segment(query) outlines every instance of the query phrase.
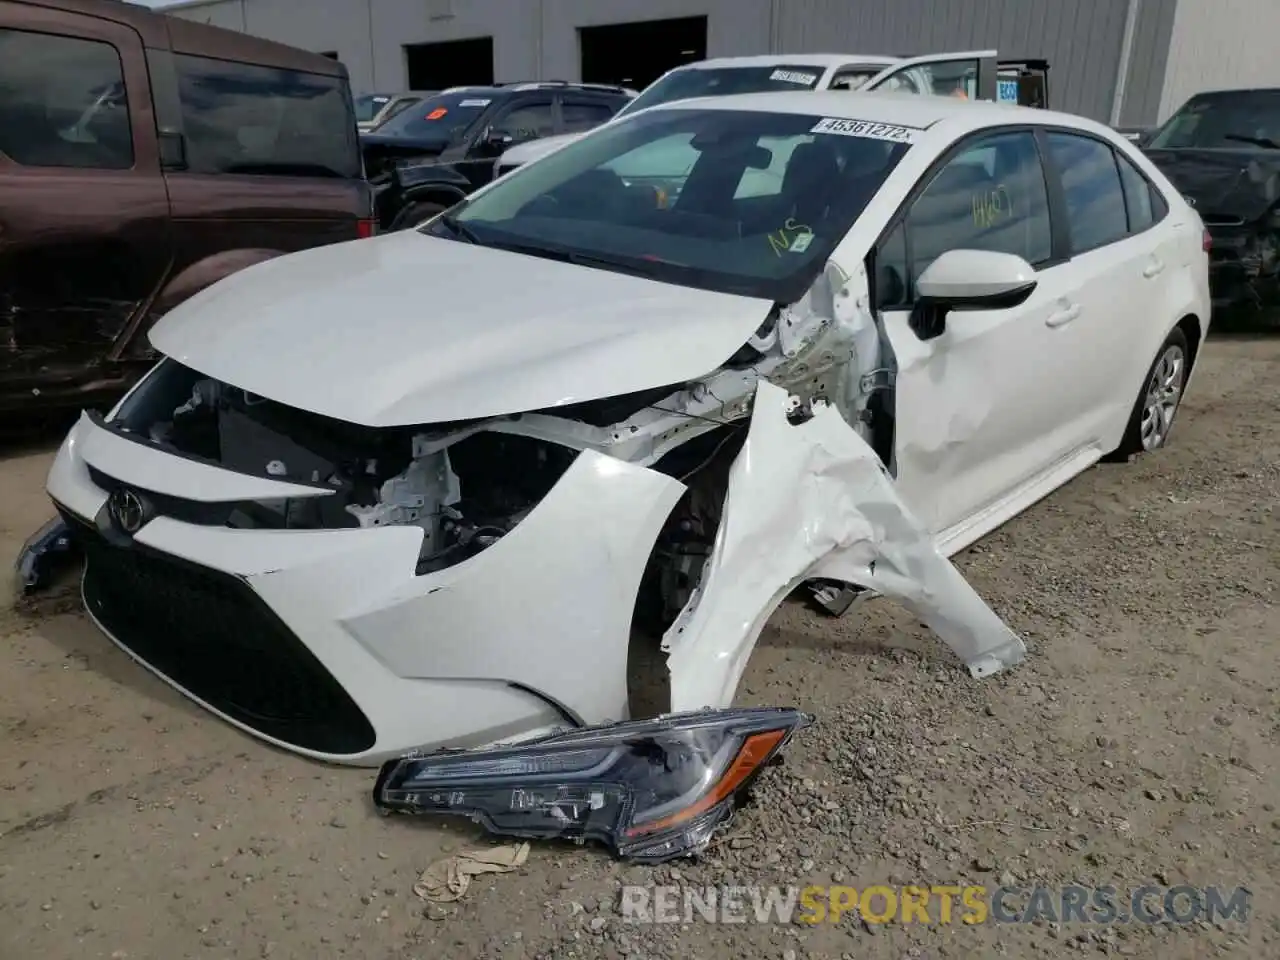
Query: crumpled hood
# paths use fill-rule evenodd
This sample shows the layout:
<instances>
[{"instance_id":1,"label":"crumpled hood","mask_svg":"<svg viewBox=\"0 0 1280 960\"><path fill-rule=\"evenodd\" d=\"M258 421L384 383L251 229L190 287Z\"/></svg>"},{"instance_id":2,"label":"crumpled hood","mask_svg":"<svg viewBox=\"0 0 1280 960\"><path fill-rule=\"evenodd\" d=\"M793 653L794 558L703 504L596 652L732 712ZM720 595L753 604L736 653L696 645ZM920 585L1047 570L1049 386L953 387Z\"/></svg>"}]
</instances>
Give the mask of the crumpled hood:
<instances>
[{"instance_id":1,"label":"crumpled hood","mask_svg":"<svg viewBox=\"0 0 1280 960\"><path fill-rule=\"evenodd\" d=\"M350 422L374 427L455 421L570 404L693 380L723 364L765 320L772 304L765 300L699 290L405 231L303 251L245 269L209 287L164 316L149 333L155 349L204 374L281 403Z\"/></svg>"},{"instance_id":2,"label":"crumpled hood","mask_svg":"<svg viewBox=\"0 0 1280 960\"><path fill-rule=\"evenodd\" d=\"M1197 211L1204 217L1237 218L1247 222L1262 216L1280 199L1280 154L1251 150L1185 149L1153 149L1145 152L1183 194L1194 200Z\"/></svg>"}]
</instances>

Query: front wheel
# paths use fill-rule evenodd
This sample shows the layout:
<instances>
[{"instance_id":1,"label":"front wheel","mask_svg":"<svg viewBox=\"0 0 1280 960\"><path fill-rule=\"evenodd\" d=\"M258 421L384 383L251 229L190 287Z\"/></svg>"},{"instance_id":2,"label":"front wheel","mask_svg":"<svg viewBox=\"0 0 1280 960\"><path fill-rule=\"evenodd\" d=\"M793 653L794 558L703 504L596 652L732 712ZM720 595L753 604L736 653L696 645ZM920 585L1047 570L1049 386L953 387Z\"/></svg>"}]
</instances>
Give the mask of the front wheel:
<instances>
[{"instance_id":1,"label":"front wheel","mask_svg":"<svg viewBox=\"0 0 1280 960\"><path fill-rule=\"evenodd\" d=\"M389 231L397 231L407 229L418 225L435 216L446 209L445 205L427 202L415 202L407 205L397 214L389 227Z\"/></svg>"},{"instance_id":2,"label":"front wheel","mask_svg":"<svg viewBox=\"0 0 1280 960\"><path fill-rule=\"evenodd\" d=\"M1133 409L1120 446L1113 456L1120 459L1161 448L1166 444L1182 398L1189 366L1189 349L1186 337L1181 329L1175 327L1161 347L1149 370Z\"/></svg>"}]
</instances>

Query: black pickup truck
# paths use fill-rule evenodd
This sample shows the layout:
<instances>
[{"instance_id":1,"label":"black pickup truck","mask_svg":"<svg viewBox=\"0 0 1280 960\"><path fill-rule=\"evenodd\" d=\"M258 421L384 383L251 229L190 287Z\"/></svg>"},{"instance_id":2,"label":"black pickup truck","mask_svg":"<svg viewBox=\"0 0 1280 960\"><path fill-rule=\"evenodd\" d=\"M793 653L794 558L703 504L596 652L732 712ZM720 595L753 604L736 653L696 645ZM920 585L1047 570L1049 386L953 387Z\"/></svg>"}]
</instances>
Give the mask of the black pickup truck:
<instances>
[{"instance_id":1,"label":"black pickup truck","mask_svg":"<svg viewBox=\"0 0 1280 960\"><path fill-rule=\"evenodd\" d=\"M509 146L563 133L584 132L608 120L636 96L634 92L619 86L546 81L454 88L422 100L360 138L366 173L375 192L375 210L380 229L395 230L423 221L460 200L494 178L494 163Z\"/></svg>"}]
</instances>

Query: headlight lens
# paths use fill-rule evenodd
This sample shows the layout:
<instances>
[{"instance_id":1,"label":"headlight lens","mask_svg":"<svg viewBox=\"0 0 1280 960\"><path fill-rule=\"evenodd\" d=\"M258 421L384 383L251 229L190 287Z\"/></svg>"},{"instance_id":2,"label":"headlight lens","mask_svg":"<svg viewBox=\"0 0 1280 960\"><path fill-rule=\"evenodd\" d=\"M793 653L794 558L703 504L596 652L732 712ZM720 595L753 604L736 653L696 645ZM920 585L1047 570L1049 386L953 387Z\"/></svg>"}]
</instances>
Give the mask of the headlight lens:
<instances>
[{"instance_id":1,"label":"headlight lens","mask_svg":"<svg viewBox=\"0 0 1280 960\"><path fill-rule=\"evenodd\" d=\"M374 802L384 810L468 816L493 833L530 838L555 838L602 842L627 859L655 862L697 854L732 814L736 799L799 729L810 724L812 717L792 709L752 708L696 712L575 731L509 747L405 757L384 764L374 789Z\"/></svg>"}]
</instances>

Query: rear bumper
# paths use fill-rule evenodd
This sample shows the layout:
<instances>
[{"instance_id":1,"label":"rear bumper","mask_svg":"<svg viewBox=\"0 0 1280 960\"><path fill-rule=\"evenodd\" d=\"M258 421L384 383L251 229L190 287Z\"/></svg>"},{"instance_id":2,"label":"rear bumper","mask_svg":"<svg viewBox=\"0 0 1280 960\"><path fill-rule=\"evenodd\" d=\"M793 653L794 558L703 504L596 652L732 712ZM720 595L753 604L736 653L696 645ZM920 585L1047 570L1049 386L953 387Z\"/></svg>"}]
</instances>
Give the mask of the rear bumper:
<instances>
[{"instance_id":1,"label":"rear bumper","mask_svg":"<svg viewBox=\"0 0 1280 960\"><path fill-rule=\"evenodd\" d=\"M89 467L143 493L173 486L173 478L201 471L204 497L224 483L230 498L249 477L159 453L173 462L171 476L153 448L119 436L86 417L70 433L52 466L47 489L87 553L83 592L89 614L116 644L162 679L226 720L271 743L317 759L368 766L415 749L479 745L538 734L559 726L627 719L627 645L636 589L658 530L684 487L662 475L589 452L580 456L549 495L500 543L456 566L422 577L414 573L423 532L413 526L315 531L242 530L157 516L127 538L109 518L107 491L93 481Z\"/></svg>"}]
</instances>

